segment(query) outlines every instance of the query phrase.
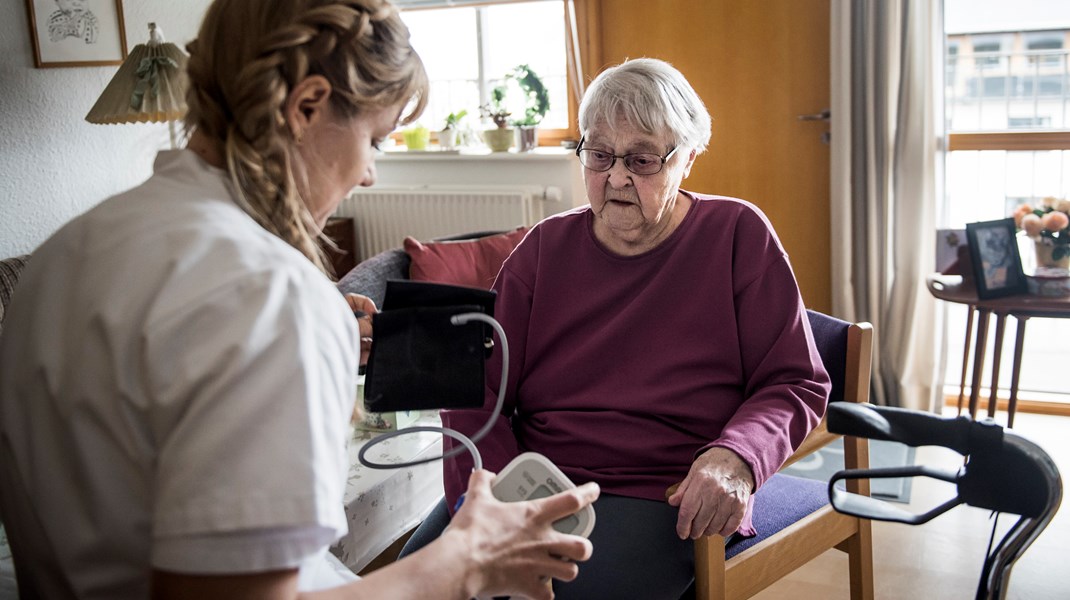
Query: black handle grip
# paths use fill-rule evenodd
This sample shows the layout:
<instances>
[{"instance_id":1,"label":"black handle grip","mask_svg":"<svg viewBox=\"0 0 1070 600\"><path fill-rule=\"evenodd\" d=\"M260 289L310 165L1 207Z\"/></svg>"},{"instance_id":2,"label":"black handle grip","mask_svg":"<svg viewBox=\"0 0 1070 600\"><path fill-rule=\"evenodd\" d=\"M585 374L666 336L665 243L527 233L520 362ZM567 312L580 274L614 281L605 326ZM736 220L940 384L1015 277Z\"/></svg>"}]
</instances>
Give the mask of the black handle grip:
<instances>
[{"instance_id":1,"label":"black handle grip","mask_svg":"<svg viewBox=\"0 0 1070 600\"><path fill-rule=\"evenodd\" d=\"M1002 440L1002 427L993 423L977 422L966 417L944 418L920 411L893 407L880 407L870 404L835 403L828 406L828 428L830 432L872 439L900 442L914 447L928 445L947 447L966 456L981 447L999 447Z\"/></svg>"},{"instance_id":2,"label":"black handle grip","mask_svg":"<svg viewBox=\"0 0 1070 600\"><path fill-rule=\"evenodd\" d=\"M838 512L849 515L872 520L902 523L912 525L920 525L963 503L960 498L953 498L923 513L916 514L894 505L886 501L871 497L847 492L834 487L830 484L829 493L831 506Z\"/></svg>"},{"instance_id":3,"label":"black handle grip","mask_svg":"<svg viewBox=\"0 0 1070 600\"><path fill-rule=\"evenodd\" d=\"M887 501L843 491L835 486L840 480L853 479L905 478L922 476L957 484L962 471L951 471L939 470L924 466L905 466L890 468L841 470L833 475L828 484L830 503L837 512L874 520L904 523L915 525L927 522L936 516L961 503L961 499L956 498L952 500L923 513L912 513L900 507L894 506Z\"/></svg>"}]
</instances>

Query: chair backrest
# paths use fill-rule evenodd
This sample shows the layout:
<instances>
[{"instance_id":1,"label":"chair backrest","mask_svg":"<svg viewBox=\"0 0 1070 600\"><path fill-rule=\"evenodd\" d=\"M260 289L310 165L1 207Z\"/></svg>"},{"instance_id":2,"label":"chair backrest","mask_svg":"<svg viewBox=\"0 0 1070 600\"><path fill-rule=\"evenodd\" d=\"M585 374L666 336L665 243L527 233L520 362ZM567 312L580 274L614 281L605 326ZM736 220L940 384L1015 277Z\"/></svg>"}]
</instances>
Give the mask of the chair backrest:
<instances>
[{"instance_id":1,"label":"chair backrest","mask_svg":"<svg viewBox=\"0 0 1070 600\"><path fill-rule=\"evenodd\" d=\"M832 384L829 400L830 403L844 400L844 385L848 345L848 333L851 323L824 314L813 310L807 310L807 314L813 334L814 340Z\"/></svg>"},{"instance_id":2,"label":"chair backrest","mask_svg":"<svg viewBox=\"0 0 1070 600\"><path fill-rule=\"evenodd\" d=\"M857 403L867 402L869 398L872 366L873 328L869 322L850 323L813 310L807 311L817 348L832 382L829 402L847 401Z\"/></svg>"},{"instance_id":3,"label":"chair backrest","mask_svg":"<svg viewBox=\"0 0 1070 600\"><path fill-rule=\"evenodd\" d=\"M872 354L872 326L868 323L850 323L813 310L807 312L816 345L832 384L829 403L845 401L857 403L866 402L869 396L870 377ZM829 432L824 419L817 428L811 432L794 454L785 462L784 466L790 465L811 454L839 437ZM845 446L845 452L854 456L858 445L857 441ZM868 485L864 480L853 480L851 484Z\"/></svg>"}]
</instances>

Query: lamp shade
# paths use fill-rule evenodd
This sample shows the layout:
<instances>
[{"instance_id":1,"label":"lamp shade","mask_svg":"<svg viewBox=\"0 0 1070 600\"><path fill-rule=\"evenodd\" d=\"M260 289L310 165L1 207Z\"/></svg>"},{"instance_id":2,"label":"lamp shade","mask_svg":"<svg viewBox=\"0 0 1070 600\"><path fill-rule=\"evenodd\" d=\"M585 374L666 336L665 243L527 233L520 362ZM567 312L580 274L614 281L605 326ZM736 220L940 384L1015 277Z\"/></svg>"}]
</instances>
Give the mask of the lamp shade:
<instances>
[{"instance_id":1,"label":"lamp shade","mask_svg":"<svg viewBox=\"0 0 1070 600\"><path fill-rule=\"evenodd\" d=\"M185 78L186 54L174 44L165 42L162 33L154 23L149 23L149 42L135 46L86 116L88 122L98 124L109 124L143 122L166 122L182 119L187 109L185 98L186 89Z\"/></svg>"}]
</instances>

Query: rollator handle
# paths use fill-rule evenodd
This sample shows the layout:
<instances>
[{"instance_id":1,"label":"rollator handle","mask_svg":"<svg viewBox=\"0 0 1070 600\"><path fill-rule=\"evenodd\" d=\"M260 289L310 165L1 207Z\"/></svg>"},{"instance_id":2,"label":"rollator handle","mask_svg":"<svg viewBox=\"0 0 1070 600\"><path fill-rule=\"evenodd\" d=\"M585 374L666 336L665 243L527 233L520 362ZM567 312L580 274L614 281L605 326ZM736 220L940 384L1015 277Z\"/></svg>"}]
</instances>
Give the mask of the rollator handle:
<instances>
[{"instance_id":1,"label":"rollator handle","mask_svg":"<svg viewBox=\"0 0 1070 600\"><path fill-rule=\"evenodd\" d=\"M828 428L830 432L864 438L899 442L913 447L931 445L949 448L965 456L986 448L997 450L1001 447L1003 428L991 421L974 421L966 417L944 418L919 411L890 407L879 407L871 404L833 403L828 406Z\"/></svg>"}]
</instances>

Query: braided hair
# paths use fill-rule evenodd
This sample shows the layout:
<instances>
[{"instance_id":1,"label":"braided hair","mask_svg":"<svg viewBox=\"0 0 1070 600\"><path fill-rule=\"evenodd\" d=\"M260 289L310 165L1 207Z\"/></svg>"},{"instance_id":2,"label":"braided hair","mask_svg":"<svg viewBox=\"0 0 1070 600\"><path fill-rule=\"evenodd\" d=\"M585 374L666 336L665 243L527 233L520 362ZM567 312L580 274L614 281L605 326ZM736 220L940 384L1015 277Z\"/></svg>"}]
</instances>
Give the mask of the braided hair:
<instances>
[{"instance_id":1,"label":"braided hair","mask_svg":"<svg viewBox=\"0 0 1070 600\"><path fill-rule=\"evenodd\" d=\"M297 149L298 142L286 121L284 111L291 89L309 76L320 75L331 84L330 106L343 118L408 102L409 111L401 118L402 125L414 121L424 109L429 85L422 62L409 43L409 34L396 9L388 0L216 0L209 8L196 39L186 46L189 53L186 129L200 131L219 144L240 206L267 230L290 244L327 273L327 263L315 242L317 227L297 185L307 170Z\"/></svg>"}]
</instances>

